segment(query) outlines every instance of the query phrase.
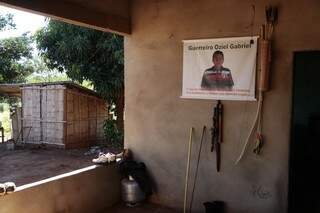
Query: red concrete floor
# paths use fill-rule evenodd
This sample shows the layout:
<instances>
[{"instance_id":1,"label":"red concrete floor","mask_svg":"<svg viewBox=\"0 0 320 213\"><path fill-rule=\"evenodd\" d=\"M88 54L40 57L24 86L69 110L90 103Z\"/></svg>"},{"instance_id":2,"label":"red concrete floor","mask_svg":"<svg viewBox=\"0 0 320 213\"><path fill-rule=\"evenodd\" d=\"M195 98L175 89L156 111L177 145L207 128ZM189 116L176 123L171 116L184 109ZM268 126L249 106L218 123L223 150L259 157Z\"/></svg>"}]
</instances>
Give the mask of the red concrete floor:
<instances>
[{"instance_id":1,"label":"red concrete floor","mask_svg":"<svg viewBox=\"0 0 320 213\"><path fill-rule=\"evenodd\" d=\"M142 205L134 207L129 207L124 204L119 204L111 208L104 211L103 213L144 213L176 213L180 212L172 209L157 205L148 203L146 203L142 204Z\"/></svg>"}]
</instances>

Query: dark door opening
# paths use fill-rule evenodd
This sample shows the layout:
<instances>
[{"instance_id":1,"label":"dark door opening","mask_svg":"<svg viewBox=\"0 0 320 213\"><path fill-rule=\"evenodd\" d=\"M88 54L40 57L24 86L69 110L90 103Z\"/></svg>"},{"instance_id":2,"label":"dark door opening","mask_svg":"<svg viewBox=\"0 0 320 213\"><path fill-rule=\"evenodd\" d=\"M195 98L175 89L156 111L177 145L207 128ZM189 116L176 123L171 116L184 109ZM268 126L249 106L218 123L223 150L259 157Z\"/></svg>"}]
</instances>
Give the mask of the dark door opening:
<instances>
[{"instance_id":1,"label":"dark door opening","mask_svg":"<svg viewBox=\"0 0 320 213\"><path fill-rule=\"evenodd\" d=\"M319 173L320 163L320 51L311 51L307 52L297 52L294 56L293 94L291 130L290 156L289 177L289 194L288 213L299 212L320 212L320 177Z\"/></svg>"}]
</instances>

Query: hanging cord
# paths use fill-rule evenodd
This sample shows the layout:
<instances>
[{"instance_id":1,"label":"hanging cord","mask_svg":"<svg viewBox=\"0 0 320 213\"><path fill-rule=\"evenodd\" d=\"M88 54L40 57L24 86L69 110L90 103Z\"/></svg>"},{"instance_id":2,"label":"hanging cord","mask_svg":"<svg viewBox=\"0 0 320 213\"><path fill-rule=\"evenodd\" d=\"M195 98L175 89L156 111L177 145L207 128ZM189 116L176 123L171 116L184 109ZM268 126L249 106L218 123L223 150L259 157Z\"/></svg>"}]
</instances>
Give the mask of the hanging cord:
<instances>
[{"instance_id":1,"label":"hanging cord","mask_svg":"<svg viewBox=\"0 0 320 213\"><path fill-rule=\"evenodd\" d=\"M257 127L256 140L255 148L253 150L254 153L258 155L258 153L259 155L263 145L262 126L262 113L263 99L263 95L262 91L260 96L261 100L261 105L259 115Z\"/></svg>"},{"instance_id":2,"label":"hanging cord","mask_svg":"<svg viewBox=\"0 0 320 213\"><path fill-rule=\"evenodd\" d=\"M255 154L259 154L261 150L263 144L262 131L262 113L263 97L263 93L269 89L266 81L268 81L269 70L267 68L266 64L270 64L271 57L270 54L271 54L270 43L265 50L267 54L264 59L265 64L264 70L261 69L260 77L259 96L259 100L258 104L257 111L253 124L250 130L250 132L244 145L240 155L235 164L238 164L243 156L247 146L250 138L256 125L257 125L256 142L254 150L253 150ZM261 26L261 30L260 34L262 41L267 42L271 42L272 36L274 30L274 26L277 22L278 16L278 11L277 7L267 6L265 10L266 16L266 23Z\"/></svg>"},{"instance_id":3,"label":"hanging cord","mask_svg":"<svg viewBox=\"0 0 320 213\"><path fill-rule=\"evenodd\" d=\"M201 137L200 147L199 149L197 161L195 174L194 179L192 191L191 195L189 211L191 213L192 211L193 200L195 188L198 174L198 169L200 161L200 159L202 148L203 141L206 130L206 126L204 126L203 129Z\"/></svg>"},{"instance_id":4,"label":"hanging cord","mask_svg":"<svg viewBox=\"0 0 320 213\"><path fill-rule=\"evenodd\" d=\"M250 129L250 131L246 139L245 143L243 147L240 155L236 161L235 164L238 164L240 160L241 160L243 156L250 139L251 136L254 130L255 126L256 127L261 111L263 99L262 101L262 91L259 91L259 97L257 109L253 124L252 125Z\"/></svg>"},{"instance_id":5,"label":"hanging cord","mask_svg":"<svg viewBox=\"0 0 320 213\"><path fill-rule=\"evenodd\" d=\"M185 184L184 201L184 208L183 212L186 213L187 200L188 184L189 175L190 161L191 153L192 141L194 129L192 126L190 129L190 133L188 147L188 157L187 162L186 177L185 176L186 180Z\"/></svg>"},{"instance_id":6,"label":"hanging cord","mask_svg":"<svg viewBox=\"0 0 320 213\"><path fill-rule=\"evenodd\" d=\"M259 101L261 102L261 106L260 108L258 121L257 128L257 132L261 133L262 131L262 114L263 98L263 92L261 91L259 91L259 99L260 99Z\"/></svg>"},{"instance_id":7,"label":"hanging cord","mask_svg":"<svg viewBox=\"0 0 320 213\"><path fill-rule=\"evenodd\" d=\"M244 106L244 110L243 110L241 122L247 126L251 125L249 123L249 118L248 113L249 115L248 111L249 113L248 106L248 101L247 99ZM241 128L239 128L239 141L242 142L244 138L244 131L241 131ZM237 147L238 148L240 146L242 145L240 143ZM253 84L250 84L250 89L252 85ZM259 94L258 96L258 102L259 100ZM252 82L252 81L253 80L249 81ZM235 164L237 164L236 162Z\"/></svg>"}]
</instances>

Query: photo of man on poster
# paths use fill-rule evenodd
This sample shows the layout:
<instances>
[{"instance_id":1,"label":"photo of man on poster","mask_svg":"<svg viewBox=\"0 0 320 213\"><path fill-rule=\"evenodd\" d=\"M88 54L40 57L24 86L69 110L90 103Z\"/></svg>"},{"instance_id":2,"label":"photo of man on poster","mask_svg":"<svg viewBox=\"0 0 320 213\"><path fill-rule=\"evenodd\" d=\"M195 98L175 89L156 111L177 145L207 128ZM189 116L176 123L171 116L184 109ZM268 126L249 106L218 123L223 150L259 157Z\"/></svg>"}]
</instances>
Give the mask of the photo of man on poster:
<instances>
[{"instance_id":1,"label":"photo of man on poster","mask_svg":"<svg viewBox=\"0 0 320 213\"><path fill-rule=\"evenodd\" d=\"M226 91L230 91L233 89L234 83L232 77L232 75L230 69L223 67L224 57L224 55L222 51L217 50L213 53L212 58L213 65L212 67L205 70L202 77L201 86L202 89L213 90Z\"/></svg>"},{"instance_id":2,"label":"photo of man on poster","mask_svg":"<svg viewBox=\"0 0 320 213\"><path fill-rule=\"evenodd\" d=\"M222 100L255 101L256 69L257 50L258 36L248 36L246 37L238 37L218 38L183 40L183 60L182 93L181 98L201 99Z\"/></svg>"}]
</instances>

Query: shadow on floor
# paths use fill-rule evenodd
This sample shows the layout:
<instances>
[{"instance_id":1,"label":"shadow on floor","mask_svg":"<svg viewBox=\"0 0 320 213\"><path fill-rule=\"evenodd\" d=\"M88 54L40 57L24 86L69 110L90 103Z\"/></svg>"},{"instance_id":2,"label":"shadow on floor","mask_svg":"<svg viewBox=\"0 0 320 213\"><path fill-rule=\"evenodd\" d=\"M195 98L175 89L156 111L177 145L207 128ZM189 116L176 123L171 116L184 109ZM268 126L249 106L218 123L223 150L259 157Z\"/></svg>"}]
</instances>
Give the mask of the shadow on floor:
<instances>
[{"instance_id":1,"label":"shadow on floor","mask_svg":"<svg viewBox=\"0 0 320 213\"><path fill-rule=\"evenodd\" d=\"M126 213L167 213L176 213L180 212L169 208L153 204L147 203L142 204L142 205L134 207L129 207L124 204L119 204L111 208L104 211L103 213Z\"/></svg>"}]
</instances>

